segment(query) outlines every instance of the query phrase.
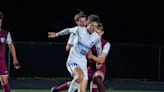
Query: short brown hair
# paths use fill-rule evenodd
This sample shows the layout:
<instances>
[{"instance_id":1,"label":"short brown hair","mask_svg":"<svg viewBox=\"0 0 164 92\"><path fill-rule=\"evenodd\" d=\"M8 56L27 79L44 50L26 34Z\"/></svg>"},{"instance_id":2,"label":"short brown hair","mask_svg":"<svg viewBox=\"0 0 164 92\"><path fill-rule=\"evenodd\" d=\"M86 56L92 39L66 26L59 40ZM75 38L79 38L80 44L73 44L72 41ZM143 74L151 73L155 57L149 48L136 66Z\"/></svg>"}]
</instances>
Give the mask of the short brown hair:
<instances>
[{"instance_id":1,"label":"short brown hair","mask_svg":"<svg viewBox=\"0 0 164 92\"><path fill-rule=\"evenodd\" d=\"M98 15L92 14L89 16L88 15L88 20L91 22L96 22L100 23L100 20Z\"/></svg>"},{"instance_id":2,"label":"short brown hair","mask_svg":"<svg viewBox=\"0 0 164 92\"><path fill-rule=\"evenodd\" d=\"M85 17L87 18L87 15L84 13L85 12L79 9L77 9L77 12L74 18L75 23L77 20L78 22L80 18Z\"/></svg>"}]
</instances>

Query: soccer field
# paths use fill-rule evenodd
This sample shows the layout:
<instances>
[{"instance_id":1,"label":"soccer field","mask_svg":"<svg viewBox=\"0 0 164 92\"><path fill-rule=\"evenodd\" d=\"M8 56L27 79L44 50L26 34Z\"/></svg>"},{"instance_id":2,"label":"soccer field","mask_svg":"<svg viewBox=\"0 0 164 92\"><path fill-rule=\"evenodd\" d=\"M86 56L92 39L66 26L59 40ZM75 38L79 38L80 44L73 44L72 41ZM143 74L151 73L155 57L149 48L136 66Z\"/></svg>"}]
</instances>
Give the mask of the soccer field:
<instances>
[{"instance_id":1,"label":"soccer field","mask_svg":"<svg viewBox=\"0 0 164 92\"><path fill-rule=\"evenodd\" d=\"M39 89L41 90L35 89L13 89L12 92L50 92L50 90L44 89ZM157 91L143 90L108 90L105 92L160 92L162 91ZM1 88L0 92L3 92ZM68 91L64 91L62 92L66 92ZM87 92L89 92L88 90Z\"/></svg>"}]
</instances>

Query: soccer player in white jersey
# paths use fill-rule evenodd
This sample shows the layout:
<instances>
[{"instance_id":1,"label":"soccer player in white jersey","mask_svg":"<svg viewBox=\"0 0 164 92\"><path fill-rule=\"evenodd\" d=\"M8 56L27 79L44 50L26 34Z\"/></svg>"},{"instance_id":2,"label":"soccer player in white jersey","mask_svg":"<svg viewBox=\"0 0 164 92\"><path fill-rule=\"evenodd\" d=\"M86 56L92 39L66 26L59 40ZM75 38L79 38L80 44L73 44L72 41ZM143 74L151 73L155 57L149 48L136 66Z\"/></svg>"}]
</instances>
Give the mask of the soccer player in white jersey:
<instances>
[{"instance_id":1,"label":"soccer player in white jersey","mask_svg":"<svg viewBox=\"0 0 164 92\"><path fill-rule=\"evenodd\" d=\"M76 39L75 43L74 43L72 48L70 49L69 56L67 60L67 64L66 65L68 70L71 74L73 77L73 79L70 86L68 90L68 92L73 92L78 89L79 85L83 82L87 82L88 81L87 64L87 60L86 53L90 50L93 45L96 45L97 53L99 55L101 55L102 51L101 42L101 37L95 32L96 28L98 25L100 21L98 16L96 15L91 15L88 17L88 21L87 28L83 27L79 27L79 26L72 28L68 28L56 33L53 33L49 32L48 35L49 38L53 38L64 35L70 34L70 33L75 35L75 39ZM80 89L80 92L86 92L86 90Z\"/></svg>"},{"instance_id":2,"label":"soccer player in white jersey","mask_svg":"<svg viewBox=\"0 0 164 92\"><path fill-rule=\"evenodd\" d=\"M83 11L79 9L78 8L77 12L74 17L74 20L77 25L78 26L82 27L86 27L87 23L87 15L83 12L85 11ZM58 86L56 86L56 85L51 88L51 92L55 92L62 91L68 89L71 83L71 81L67 81L69 82L66 82ZM72 34L70 34L66 47L66 51L70 51L70 49L73 45L74 39L75 36Z\"/></svg>"},{"instance_id":3,"label":"soccer player in white jersey","mask_svg":"<svg viewBox=\"0 0 164 92\"><path fill-rule=\"evenodd\" d=\"M74 20L77 25L77 26L86 27L87 23L86 20L87 22L87 16L82 10L78 9L78 11L74 18ZM70 34L66 47L66 51L69 51L70 49L73 45L74 35L72 34Z\"/></svg>"}]
</instances>

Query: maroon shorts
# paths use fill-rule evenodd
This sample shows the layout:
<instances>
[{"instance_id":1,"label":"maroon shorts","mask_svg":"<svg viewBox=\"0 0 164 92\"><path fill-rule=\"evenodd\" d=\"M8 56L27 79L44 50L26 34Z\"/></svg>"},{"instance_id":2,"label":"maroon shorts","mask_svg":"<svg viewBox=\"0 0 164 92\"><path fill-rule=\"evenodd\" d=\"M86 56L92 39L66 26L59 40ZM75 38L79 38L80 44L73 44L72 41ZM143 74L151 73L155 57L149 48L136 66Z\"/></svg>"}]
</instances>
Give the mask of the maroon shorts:
<instances>
[{"instance_id":1,"label":"maroon shorts","mask_svg":"<svg viewBox=\"0 0 164 92\"><path fill-rule=\"evenodd\" d=\"M6 62L3 60L4 61L0 60L0 75L8 75L8 70L7 69Z\"/></svg>"},{"instance_id":2,"label":"maroon shorts","mask_svg":"<svg viewBox=\"0 0 164 92\"><path fill-rule=\"evenodd\" d=\"M91 79L92 79L95 73L95 72L99 71L103 73L105 76L106 71L106 67L103 67L99 69L93 69L92 67L88 66L87 65L88 73L88 78Z\"/></svg>"}]
</instances>

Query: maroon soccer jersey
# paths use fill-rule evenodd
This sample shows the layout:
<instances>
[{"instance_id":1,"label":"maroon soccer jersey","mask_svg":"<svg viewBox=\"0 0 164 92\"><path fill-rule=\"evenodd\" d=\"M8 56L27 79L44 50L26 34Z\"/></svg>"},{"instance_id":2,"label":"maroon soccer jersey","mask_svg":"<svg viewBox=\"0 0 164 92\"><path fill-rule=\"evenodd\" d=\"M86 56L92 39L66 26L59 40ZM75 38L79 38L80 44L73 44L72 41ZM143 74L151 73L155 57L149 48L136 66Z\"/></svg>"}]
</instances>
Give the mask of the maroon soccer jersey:
<instances>
[{"instance_id":1,"label":"maroon soccer jersey","mask_svg":"<svg viewBox=\"0 0 164 92\"><path fill-rule=\"evenodd\" d=\"M88 75L90 79L97 70L98 70L104 73L105 75L106 71L106 67L105 62L99 66L102 66L98 69L96 69L96 62L94 61L88 61L87 68L88 66ZM101 40L102 46L102 50L103 48L107 42L106 40L102 39ZM96 47L95 46L91 48L93 49L91 49L93 54L97 56L96 53Z\"/></svg>"},{"instance_id":2,"label":"maroon soccer jersey","mask_svg":"<svg viewBox=\"0 0 164 92\"><path fill-rule=\"evenodd\" d=\"M5 60L5 56L6 46L6 42L8 31L2 30L1 28L0 35L0 75L6 75L7 73L7 68Z\"/></svg>"}]
</instances>

